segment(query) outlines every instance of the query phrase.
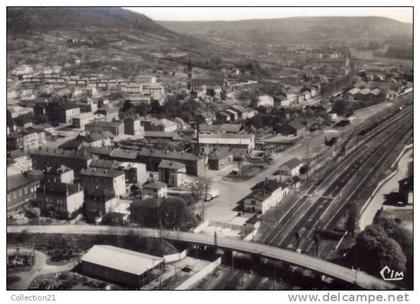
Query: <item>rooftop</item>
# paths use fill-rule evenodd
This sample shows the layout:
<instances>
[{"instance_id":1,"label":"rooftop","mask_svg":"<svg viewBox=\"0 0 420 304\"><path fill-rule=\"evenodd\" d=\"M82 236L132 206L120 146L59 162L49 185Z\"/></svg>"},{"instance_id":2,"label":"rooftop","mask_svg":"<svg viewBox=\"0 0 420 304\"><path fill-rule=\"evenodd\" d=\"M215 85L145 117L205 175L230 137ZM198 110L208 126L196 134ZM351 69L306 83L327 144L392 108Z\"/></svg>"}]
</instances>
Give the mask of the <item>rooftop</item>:
<instances>
[{"instance_id":1,"label":"rooftop","mask_svg":"<svg viewBox=\"0 0 420 304\"><path fill-rule=\"evenodd\" d=\"M7 192L15 190L27 185L33 182L40 180L35 177L29 175L23 174L18 174L20 175L8 176L7 179L7 183L6 181L7 187Z\"/></svg>"},{"instance_id":2,"label":"rooftop","mask_svg":"<svg viewBox=\"0 0 420 304\"><path fill-rule=\"evenodd\" d=\"M185 168L185 164L175 161L171 160L167 160L163 159L159 164L158 168L169 169L179 170Z\"/></svg>"},{"instance_id":3,"label":"rooftop","mask_svg":"<svg viewBox=\"0 0 420 304\"><path fill-rule=\"evenodd\" d=\"M119 176L124 175L124 172L122 171L110 169L94 168L91 168L87 169L82 169L81 173L79 174L82 176L88 176L103 177L114 178Z\"/></svg>"},{"instance_id":4,"label":"rooftop","mask_svg":"<svg viewBox=\"0 0 420 304\"><path fill-rule=\"evenodd\" d=\"M289 160L281 165L280 168L283 167L289 167L287 168L292 169L298 167L301 163L301 161L300 160L296 158L293 158Z\"/></svg>"},{"instance_id":5,"label":"rooftop","mask_svg":"<svg viewBox=\"0 0 420 304\"><path fill-rule=\"evenodd\" d=\"M154 181L147 182L143 187L145 189L154 189L158 190L162 188L166 187L168 186L164 183L159 181L152 180Z\"/></svg>"},{"instance_id":6,"label":"rooftop","mask_svg":"<svg viewBox=\"0 0 420 304\"><path fill-rule=\"evenodd\" d=\"M71 184L56 182L50 182L40 186L37 190L37 193L43 193L52 195L67 196L74 194L74 193L82 191L78 186Z\"/></svg>"},{"instance_id":7,"label":"rooftop","mask_svg":"<svg viewBox=\"0 0 420 304\"><path fill-rule=\"evenodd\" d=\"M140 275L163 261L163 258L158 257L134 251L112 246L108 245L94 245L81 259L81 261L103 266L109 268L136 275Z\"/></svg>"}]
</instances>

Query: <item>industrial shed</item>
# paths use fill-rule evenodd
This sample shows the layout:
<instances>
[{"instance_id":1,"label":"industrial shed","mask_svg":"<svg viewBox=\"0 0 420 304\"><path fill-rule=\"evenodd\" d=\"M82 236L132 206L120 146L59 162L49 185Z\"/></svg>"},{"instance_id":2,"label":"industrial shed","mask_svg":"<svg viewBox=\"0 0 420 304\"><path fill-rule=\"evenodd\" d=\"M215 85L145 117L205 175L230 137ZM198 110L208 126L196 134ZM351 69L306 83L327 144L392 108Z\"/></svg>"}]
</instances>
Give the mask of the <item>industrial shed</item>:
<instances>
[{"instance_id":1,"label":"industrial shed","mask_svg":"<svg viewBox=\"0 0 420 304\"><path fill-rule=\"evenodd\" d=\"M161 275L164 271L165 266L163 258L145 254L121 248L108 245L94 245L89 251L82 256L80 264L78 266L81 273L98 279L135 288L139 288Z\"/></svg>"}]
</instances>

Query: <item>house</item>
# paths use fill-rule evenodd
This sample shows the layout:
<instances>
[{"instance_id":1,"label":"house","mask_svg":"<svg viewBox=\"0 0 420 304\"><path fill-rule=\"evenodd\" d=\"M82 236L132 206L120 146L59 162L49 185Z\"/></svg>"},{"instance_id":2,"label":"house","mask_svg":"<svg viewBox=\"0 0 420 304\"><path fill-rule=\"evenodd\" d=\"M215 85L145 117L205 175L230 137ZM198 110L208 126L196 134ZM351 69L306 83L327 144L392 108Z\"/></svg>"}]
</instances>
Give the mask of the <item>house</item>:
<instances>
[{"instance_id":1,"label":"house","mask_svg":"<svg viewBox=\"0 0 420 304\"><path fill-rule=\"evenodd\" d=\"M85 193L84 198L84 206L83 211L85 218L89 221L94 221L95 219L103 217L111 208L114 205L118 198L117 198L112 190L104 189L101 188L94 191L89 192Z\"/></svg>"},{"instance_id":2,"label":"house","mask_svg":"<svg viewBox=\"0 0 420 304\"><path fill-rule=\"evenodd\" d=\"M252 109L245 108L239 105L234 105L230 107L233 110L237 113L238 113L238 118L239 120L243 120L254 117L257 113L258 112Z\"/></svg>"},{"instance_id":3,"label":"house","mask_svg":"<svg viewBox=\"0 0 420 304\"><path fill-rule=\"evenodd\" d=\"M17 132L10 133L7 137L7 148L10 150L14 150L21 149L27 151L38 149L42 145L46 143L45 132L41 131L31 128L26 128L28 129L23 129Z\"/></svg>"},{"instance_id":4,"label":"house","mask_svg":"<svg viewBox=\"0 0 420 304\"><path fill-rule=\"evenodd\" d=\"M257 107L263 106L264 107L273 107L274 105L274 100L271 96L267 95L257 96Z\"/></svg>"},{"instance_id":5,"label":"house","mask_svg":"<svg viewBox=\"0 0 420 304\"><path fill-rule=\"evenodd\" d=\"M221 148L240 148L245 149L248 153L252 151L255 147L255 142L253 134L239 133L240 134L220 133L215 133L211 134L203 134L199 136L198 140L201 150L206 149L210 151Z\"/></svg>"},{"instance_id":6,"label":"house","mask_svg":"<svg viewBox=\"0 0 420 304\"><path fill-rule=\"evenodd\" d=\"M72 123L74 118L80 116L80 108L76 105L71 103L57 102L50 102L48 103L44 102L36 103L34 107L34 112L35 116L46 115L51 122L60 123Z\"/></svg>"},{"instance_id":7,"label":"house","mask_svg":"<svg viewBox=\"0 0 420 304\"><path fill-rule=\"evenodd\" d=\"M279 169L279 173L282 175L291 176L297 176L301 173L299 171L303 164L300 160L296 158L293 158L281 165Z\"/></svg>"},{"instance_id":8,"label":"house","mask_svg":"<svg viewBox=\"0 0 420 304\"><path fill-rule=\"evenodd\" d=\"M177 123L173 121L171 121L167 119L163 119L159 121L159 130L155 130L157 131L168 132L175 132L177 129Z\"/></svg>"},{"instance_id":9,"label":"house","mask_svg":"<svg viewBox=\"0 0 420 304\"><path fill-rule=\"evenodd\" d=\"M344 98L349 101L354 101L358 99L358 96L361 91L359 88L352 88L344 94Z\"/></svg>"},{"instance_id":10,"label":"house","mask_svg":"<svg viewBox=\"0 0 420 304\"><path fill-rule=\"evenodd\" d=\"M45 171L49 167L60 167L62 164L74 170L76 177L82 169L87 169L89 165L93 158L84 151L68 151L61 149L51 149L47 148L43 149L39 148L39 149L30 153L34 169Z\"/></svg>"},{"instance_id":11,"label":"house","mask_svg":"<svg viewBox=\"0 0 420 304\"><path fill-rule=\"evenodd\" d=\"M166 198L167 196L167 186L165 183L158 181L153 180L153 181L146 182L143 186L143 198L147 198L151 197L158 198Z\"/></svg>"},{"instance_id":12,"label":"house","mask_svg":"<svg viewBox=\"0 0 420 304\"><path fill-rule=\"evenodd\" d=\"M124 171L126 183L139 184L143 184L147 178L146 165L142 163L126 162L121 162L113 160L94 159L89 166L92 168L98 168L111 170L120 170Z\"/></svg>"},{"instance_id":13,"label":"house","mask_svg":"<svg viewBox=\"0 0 420 304\"><path fill-rule=\"evenodd\" d=\"M74 127L80 129L84 130L86 125L94 121L95 121L96 117L93 113L89 112L85 112L87 113L82 113L73 118L72 122Z\"/></svg>"},{"instance_id":14,"label":"house","mask_svg":"<svg viewBox=\"0 0 420 304\"><path fill-rule=\"evenodd\" d=\"M273 207L283 199L288 193L288 189L286 185L274 179L267 179L257 184L251 188L252 193L244 199L244 206L243 208L245 212L251 212L259 214L264 214L268 210Z\"/></svg>"},{"instance_id":15,"label":"house","mask_svg":"<svg viewBox=\"0 0 420 304\"><path fill-rule=\"evenodd\" d=\"M84 197L83 191L79 185L74 185L66 183L54 182L50 182L48 183L44 183L36 190L36 199L42 214L49 215L53 213L55 217L63 219L69 219L74 217L78 211L82 208Z\"/></svg>"},{"instance_id":16,"label":"house","mask_svg":"<svg viewBox=\"0 0 420 304\"><path fill-rule=\"evenodd\" d=\"M7 177L7 211L15 211L25 204L35 199L36 197L36 190L40 184L39 178L32 176L26 173L16 175Z\"/></svg>"},{"instance_id":17,"label":"house","mask_svg":"<svg viewBox=\"0 0 420 304\"><path fill-rule=\"evenodd\" d=\"M82 256L78 267L83 274L105 281L118 284L129 287L136 288L140 288L161 275L165 270L164 258L153 256L138 252L108 245L95 245Z\"/></svg>"},{"instance_id":18,"label":"house","mask_svg":"<svg viewBox=\"0 0 420 304\"><path fill-rule=\"evenodd\" d=\"M144 148L137 152L137 161L146 164L147 171L158 171L158 167L162 159L177 161L186 164L186 173L190 175L200 176L204 175L205 166L205 162L204 157L191 153L182 151L163 151L158 149Z\"/></svg>"},{"instance_id":19,"label":"house","mask_svg":"<svg viewBox=\"0 0 420 304\"><path fill-rule=\"evenodd\" d=\"M238 120L238 113L235 111L231 109L227 109L226 108L225 113L229 114L230 118L230 121L234 121Z\"/></svg>"},{"instance_id":20,"label":"house","mask_svg":"<svg viewBox=\"0 0 420 304\"><path fill-rule=\"evenodd\" d=\"M96 114L100 114L104 115L106 120L110 122L111 122L115 120L119 120L119 109L109 104L105 104L94 113Z\"/></svg>"},{"instance_id":21,"label":"house","mask_svg":"<svg viewBox=\"0 0 420 304\"><path fill-rule=\"evenodd\" d=\"M64 183L73 184L74 180L74 170L63 165L59 166L61 167L48 167L43 173L43 179L44 183Z\"/></svg>"},{"instance_id":22,"label":"house","mask_svg":"<svg viewBox=\"0 0 420 304\"><path fill-rule=\"evenodd\" d=\"M112 191L116 196L125 195L127 191L126 186L126 181L124 172L120 170L106 169L97 168L93 168L85 169L81 170L80 175L80 181L83 188L87 193L93 192L99 189L107 189Z\"/></svg>"},{"instance_id":23,"label":"house","mask_svg":"<svg viewBox=\"0 0 420 304\"><path fill-rule=\"evenodd\" d=\"M64 150L71 150L78 151L82 149L84 147L106 147L111 145L111 140L110 136L112 136L112 134L108 132L106 131L107 132L97 133L99 132L92 133L86 136L79 135L75 138L68 141L60 145L59 148L63 149ZM108 136L104 136L106 135L103 135L108 133L110 135Z\"/></svg>"},{"instance_id":24,"label":"house","mask_svg":"<svg viewBox=\"0 0 420 304\"><path fill-rule=\"evenodd\" d=\"M285 136L293 135L294 136L298 137L302 136L305 131L305 126L301 123L299 119L295 118L290 122L286 124L281 125L277 130L278 132L279 133Z\"/></svg>"},{"instance_id":25,"label":"house","mask_svg":"<svg viewBox=\"0 0 420 304\"><path fill-rule=\"evenodd\" d=\"M225 122L231 121L231 115L225 111L218 111L220 112L216 112L216 118L218 121Z\"/></svg>"},{"instance_id":26,"label":"house","mask_svg":"<svg viewBox=\"0 0 420 304\"><path fill-rule=\"evenodd\" d=\"M224 149L222 150L213 150L208 156L208 165L209 169L214 170L220 170L233 163L233 157L232 155L228 150Z\"/></svg>"},{"instance_id":27,"label":"house","mask_svg":"<svg viewBox=\"0 0 420 304\"><path fill-rule=\"evenodd\" d=\"M310 91L307 90L303 92L305 102L306 101L307 101L311 99L312 97Z\"/></svg>"},{"instance_id":28,"label":"house","mask_svg":"<svg viewBox=\"0 0 420 304\"><path fill-rule=\"evenodd\" d=\"M159 177L159 181L163 182L170 186L174 187L178 187L183 185L186 181L186 168L185 164L176 161L168 160L162 160L158 167Z\"/></svg>"},{"instance_id":29,"label":"house","mask_svg":"<svg viewBox=\"0 0 420 304\"><path fill-rule=\"evenodd\" d=\"M116 137L123 136L125 131L124 128L124 123L119 121L95 121L85 125L86 132L93 133L103 132L107 131L111 133Z\"/></svg>"},{"instance_id":30,"label":"house","mask_svg":"<svg viewBox=\"0 0 420 304\"><path fill-rule=\"evenodd\" d=\"M141 125L140 119L138 118L126 118L124 121L124 131L126 135L131 135L136 136L140 138L142 138L144 134L144 129Z\"/></svg>"}]
</instances>

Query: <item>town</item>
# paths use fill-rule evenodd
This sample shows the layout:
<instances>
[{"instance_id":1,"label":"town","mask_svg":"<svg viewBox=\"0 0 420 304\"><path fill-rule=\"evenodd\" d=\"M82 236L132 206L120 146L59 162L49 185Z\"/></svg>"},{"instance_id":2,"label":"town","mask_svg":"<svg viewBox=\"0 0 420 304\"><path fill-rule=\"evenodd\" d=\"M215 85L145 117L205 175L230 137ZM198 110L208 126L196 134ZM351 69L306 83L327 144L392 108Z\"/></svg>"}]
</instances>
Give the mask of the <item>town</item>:
<instances>
[{"instance_id":1,"label":"town","mask_svg":"<svg viewBox=\"0 0 420 304\"><path fill-rule=\"evenodd\" d=\"M359 41L324 41L319 43L269 44L252 60L235 62L225 58L210 69L194 56L186 54L169 56L167 65L137 69L130 75L107 68L101 71L82 53L95 47L96 41L73 33L67 34L47 33L70 54L64 61L51 63L14 60L7 73L7 256L8 289L372 289L412 289L413 127L413 80L412 59L363 56L369 47ZM404 282L389 282L382 279L379 272L385 265L404 272ZM18 31L8 38L9 43L22 41ZM381 238L375 248L368 247L369 238ZM45 269L38 273L32 271L35 266ZM8 56L13 57L15 51L9 48Z\"/></svg>"}]
</instances>

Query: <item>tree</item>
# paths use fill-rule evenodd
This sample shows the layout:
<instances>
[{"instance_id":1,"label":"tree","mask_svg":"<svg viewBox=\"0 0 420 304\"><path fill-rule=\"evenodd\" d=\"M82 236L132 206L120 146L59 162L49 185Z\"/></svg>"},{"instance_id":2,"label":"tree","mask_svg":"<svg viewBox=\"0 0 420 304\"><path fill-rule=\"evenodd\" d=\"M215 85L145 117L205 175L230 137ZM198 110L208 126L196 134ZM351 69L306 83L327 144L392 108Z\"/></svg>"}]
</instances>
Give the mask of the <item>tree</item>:
<instances>
[{"instance_id":1,"label":"tree","mask_svg":"<svg viewBox=\"0 0 420 304\"><path fill-rule=\"evenodd\" d=\"M352 251L355 256L357 266L367 272L377 276L382 269L386 266L396 271L406 271L406 264L407 260L399 244L393 239L389 237L383 227L374 224L367 227L358 237Z\"/></svg>"},{"instance_id":2,"label":"tree","mask_svg":"<svg viewBox=\"0 0 420 304\"><path fill-rule=\"evenodd\" d=\"M164 199L161 204L159 210L159 220L161 224L163 229L173 229L190 228L192 227L197 223L194 217L188 209L185 202L182 198L176 197L169 197L171 198Z\"/></svg>"}]
</instances>

